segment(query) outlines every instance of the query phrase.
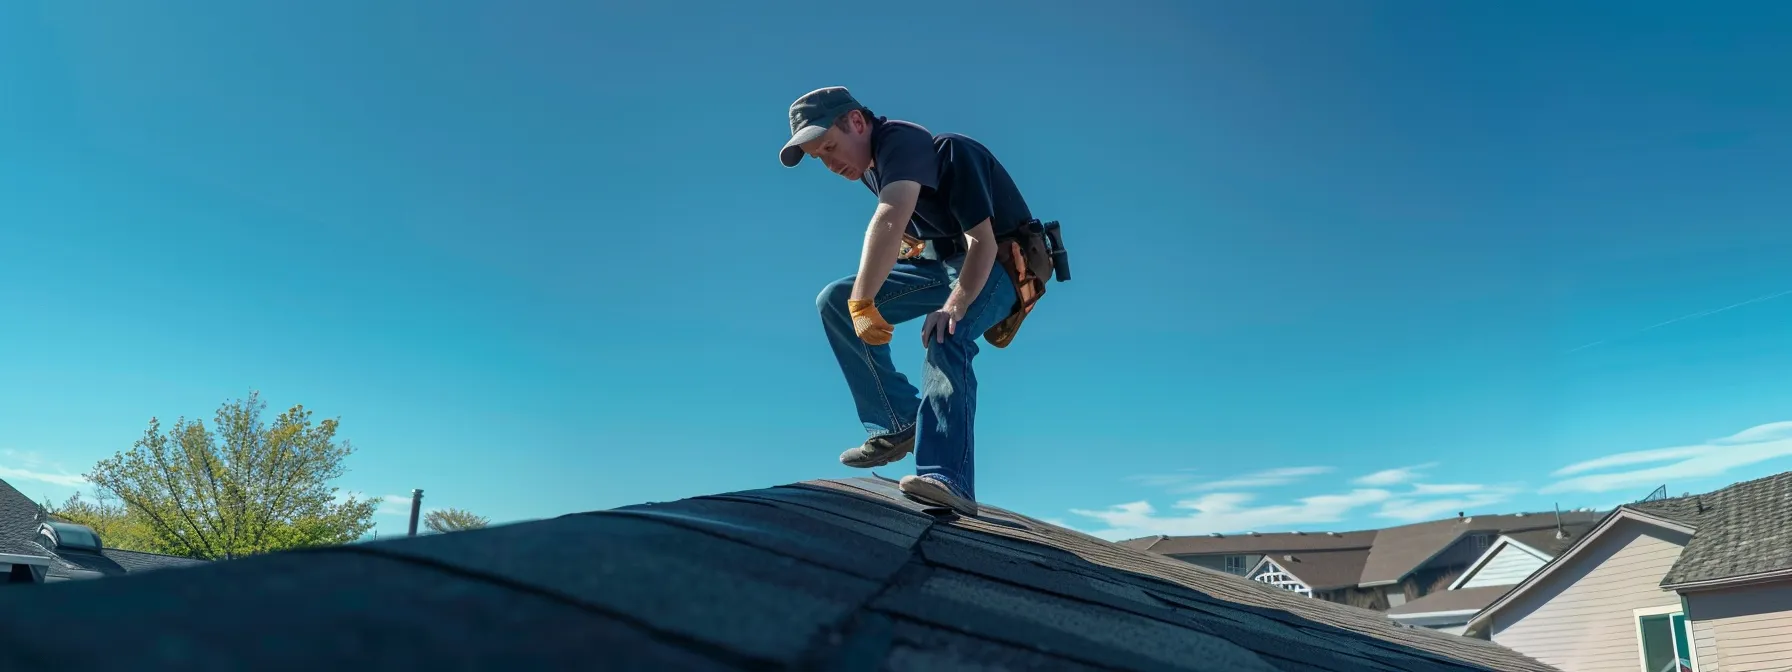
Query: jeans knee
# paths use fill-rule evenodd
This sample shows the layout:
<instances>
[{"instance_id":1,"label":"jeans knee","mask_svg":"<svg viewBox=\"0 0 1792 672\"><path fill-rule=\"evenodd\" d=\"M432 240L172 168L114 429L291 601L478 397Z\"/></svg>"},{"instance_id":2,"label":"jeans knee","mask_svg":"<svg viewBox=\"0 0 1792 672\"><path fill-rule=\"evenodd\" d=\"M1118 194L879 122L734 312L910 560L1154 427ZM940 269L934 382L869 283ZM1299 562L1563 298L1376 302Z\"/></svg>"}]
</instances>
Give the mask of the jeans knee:
<instances>
[{"instance_id":1,"label":"jeans knee","mask_svg":"<svg viewBox=\"0 0 1792 672\"><path fill-rule=\"evenodd\" d=\"M818 312L825 317L831 314L847 314L847 302L850 297L853 285L853 278L844 278L832 282L825 286L818 295L816 300Z\"/></svg>"}]
</instances>

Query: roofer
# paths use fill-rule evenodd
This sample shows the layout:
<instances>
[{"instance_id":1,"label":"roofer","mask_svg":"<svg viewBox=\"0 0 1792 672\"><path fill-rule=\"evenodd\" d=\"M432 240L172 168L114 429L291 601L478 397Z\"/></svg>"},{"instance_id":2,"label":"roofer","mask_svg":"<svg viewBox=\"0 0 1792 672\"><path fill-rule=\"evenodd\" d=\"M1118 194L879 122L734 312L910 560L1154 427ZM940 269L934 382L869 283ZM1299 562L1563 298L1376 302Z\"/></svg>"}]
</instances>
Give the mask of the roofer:
<instances>
[{"instance_id":1,"label":"roofer","mask_svg":"<svg viewBox=\"0 0 1792 672\"><path fill-rule=\"evenodd\" d=\"M979 335L994 346L1005 348L1043 290L1054 260L1062 267L1058 280L1069 279L1055 223L1041 227L1006 170L983 144L961 134L935 134L914 123L877 116L842 87L826 87L802 95L789 108L792 135L779 154L784 167L793 167L809 155L843 178L863 182L877 198L856 274L829 283L817 298L822 323L869 439L839 456L842 464L862 468L883 466L915 452L917 473L900 479L899 489L913 499L976 516L973 426L978 382L973 367ZM920 391L892 366L889 347L894 325L925 317L920 333L925 351Z\"/></svg>"}]
</instances>

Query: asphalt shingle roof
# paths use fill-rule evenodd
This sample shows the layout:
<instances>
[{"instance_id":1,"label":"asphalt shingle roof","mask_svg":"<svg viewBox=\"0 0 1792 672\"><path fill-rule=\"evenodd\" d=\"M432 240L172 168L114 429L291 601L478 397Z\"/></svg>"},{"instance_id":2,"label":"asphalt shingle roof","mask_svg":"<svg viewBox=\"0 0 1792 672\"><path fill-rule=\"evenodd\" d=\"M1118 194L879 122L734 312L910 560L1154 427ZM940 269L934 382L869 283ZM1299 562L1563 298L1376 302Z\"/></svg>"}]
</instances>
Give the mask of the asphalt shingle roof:
<instances>
[{"instance_id":1,"label":"asphalt shingle roof","mask_svg":"<svg viewBox=\"0 0 1792 672\"><path fill-rule=\"evenodd\" d=\"M1482 609L1515 587L1515 585L1500 585L1438 591L1390 609L1386 612L1389 616Z\"/></svg>"},{"instance_id":2,"label":"asphalt shingle roof","mask_svg":"<svg viewBox=\"0 0 1792 672\"><path fill-rule=\"evenodd\" d=\"M105 576L116 576L149 570L200 565L208 561L118 549L104 549L99 553L64 549L54 554L52 563L46 572L49 577L72 577L95 572Z\"/></svg>"},{"instance_id":3,"label":"asphalt shingle roof","mask_svg":"<svg viewBox=\"0 0 1792 672\"><path fill-rule=\"evenodd\" d=\"M0 480L0 545L7 545L13 542L27 541L35 537L40 523L39 514L41 508L38 504L3 480ZM0 551L4 552L24 554L47 555L40 549L34 552L27 552L22 546L20 551Z\"/></svg>"},{"instance_id":4,"label":"asphalt shingle roof","mask_svg":"<svg viewBox=\"0 0 1792 672\"><path fill-rule=\"evenodd\" d=\"M1361 571L1370 553L1369 549L1346 549L1342 550L1327 550L1272 554L1268 557L1279 566L1295 576L1313 590L1320 591L1357 586Z\"/></svg>"},{"instance_id":5,"label":"asphalt shingle roof","mask_svg":"<svg viewBox=\"0 0 1792 672\"><path fill-rule=\"evenodd\" d=\"M1558 521L1555 512L1515 514L1483 515L1437 520L1379 529L1343 532L1269 533L1137 538L1120 542L1122 546L1168 555L1260 553L1278 557L1286 553L1309 556L1306 572L1325 576L1327 582L1341 585L1360 585L1399 581L1467 534L1481 532L1513 534L1537 530L1553 531ZM1561 523L1572 531L1578 525L1582 529L1597 522L1603 514L1585 511L1560 512ZM1342 551L1348 549L1365 549L1367 554L1339 553L1318 554L1314 551ZM1336 577L1354 573L1353 581L1339 584ZM1293 572L1306 581L1306 574Z\"/></svg>"},{"instance_id":6,"label":"asphalt shingle roof","mask_svg":"<svg viewBox=\"0 0 1792 672\"><path fill-rule=\"evenodd\" d=\"M1735 484L1709 493L1626 505L1636 510L1686 524L1697 530L1662 581L1662 585L1722 579L1792 569L1792 471Z\"/></svg>"},{"instance_id":7,"label":"asphalt shingle roof","mask_svg":"<svg viewBox=\"0 0 1792 672\"><path fill-rule=\"evenodd\" d=\"M1387 528L1378 531L1372 550L1361 575L1361 583L1366 584L1400 580L1465 535L1474 532L1508 533L1536 529L1553 529L1557 523L1556 514L1548 513L1481 515L1432 521ZM1563 525L1598 520L1603 514L1583 511L1567 511L1560 514Z\"/></svg>"},{"instance_id":8,"label":"asphalt shingle roof","mask_svg":"<svg viewBox=\"0 0 1792 672\"><path fill-rule=\"evenodd\" d=\"M279 553L121 579L58 583L7 594L8 609L33 614L0 630L0 669L48 669L79 650L82 664L137 669L328 669L338 667L708 670L726 669L953 670L991 669L1112 670L1552 670L1547 666L1493 643L1399 626L1373 612L1305 597L1165 557L1124 547L986 505L978 518L936 517L876 479L811 482L459 532ZM106 647L92 647L92 632L106 632Z\"/></svg>"}]
</instances>

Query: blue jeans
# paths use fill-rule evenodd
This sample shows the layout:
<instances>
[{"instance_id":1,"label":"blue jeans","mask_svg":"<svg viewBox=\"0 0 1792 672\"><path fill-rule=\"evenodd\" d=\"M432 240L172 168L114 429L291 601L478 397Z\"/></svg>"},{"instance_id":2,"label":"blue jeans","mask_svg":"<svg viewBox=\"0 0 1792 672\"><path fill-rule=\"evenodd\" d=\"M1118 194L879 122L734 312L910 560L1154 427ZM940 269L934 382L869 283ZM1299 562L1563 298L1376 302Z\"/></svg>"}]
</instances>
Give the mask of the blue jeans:
<instances>
[{"instance_id":1,"label":"blue jeans","mask_svg":"<svg viewBox=\"0 0 1792 672\"><path fill-rule=\"evenodd\" d=\"M976 342L984 331L1008 316L1015 300L1015 290L1004 268L999 263L994 265L981 291L943 343L927 341L919 392L892 364L889 345L871 346L855 335L847 304L855 278L849 275L826 286L816 300L827 338L842 370L862 425L871 436L898 434L918 425L914 454L917 475L941 477L968 498L975 499L973 432L977 387L972 361L980 349ZM920 318L942 307L956 285L964 259L962 255L943 261L924 259L899 260L874 298L879 312L892 325Z\"/></svg>"}]
</instances>

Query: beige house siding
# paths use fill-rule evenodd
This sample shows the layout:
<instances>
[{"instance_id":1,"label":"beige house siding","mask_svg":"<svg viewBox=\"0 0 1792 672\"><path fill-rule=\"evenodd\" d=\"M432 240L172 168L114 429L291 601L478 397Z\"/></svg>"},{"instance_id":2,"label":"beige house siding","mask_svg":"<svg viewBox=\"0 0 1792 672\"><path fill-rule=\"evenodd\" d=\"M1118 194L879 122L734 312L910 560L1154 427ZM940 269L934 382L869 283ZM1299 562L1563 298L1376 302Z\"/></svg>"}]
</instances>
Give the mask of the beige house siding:
<instances>
[{"instance_id":1,"label":"beige house siding","mask_svg":"<svg viewBox=\"0 0 1792 672\"><path fill-rule=\"evenodd\" d=\"M1692 625L1695 653L1699 668L1699 672L1716 672L1721 669L1721 652L1717 649L1715 629L1711 621L1693 621Z\"/></svg>"},{"instance_id":2,"label":"beige house siding","mask_svg":"<svg viewBox=\"0 0 1792 672\"><path fill-rule=\"evenodd\" d=\"M1727 672L1760 672L1792 668L1792 581L1717 591L1690 592L1686 594L1688 618L1693 621L1694 635L1701 672L1716 670Z\"/></svg>"},{"instance_id":3,"label":"beige house siding","mask_svg":"<svg viewBox=\"0 0 1792 672\"><path fill-rule=\"evenodd\" d=\"M1634 672L1641 667L1633 609L1679 605L1678 594L1660 589L1659 583L1678 557L1689 536L1633 521L1620 521L1552 575L1491 617L1491 640L1568 672Z\"/></svg>"},{"instance_id":4,"label":"beige house siding","mask_svg":"<svg viewBox=\"0 0 1792 672\"><path fill-rule=\"evenodd\" d=\"M1518 584L1545 564L1547 560L1514 545L1505 545L1463 584L1461 588L1471 588Z\"/></svg>"}]
</instances>

